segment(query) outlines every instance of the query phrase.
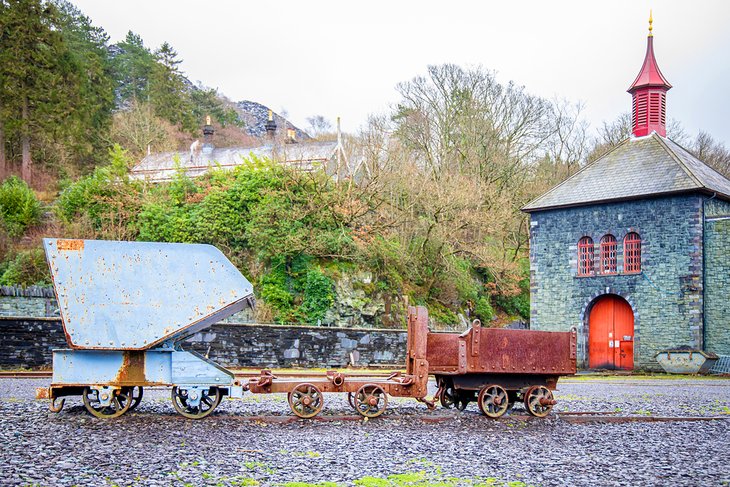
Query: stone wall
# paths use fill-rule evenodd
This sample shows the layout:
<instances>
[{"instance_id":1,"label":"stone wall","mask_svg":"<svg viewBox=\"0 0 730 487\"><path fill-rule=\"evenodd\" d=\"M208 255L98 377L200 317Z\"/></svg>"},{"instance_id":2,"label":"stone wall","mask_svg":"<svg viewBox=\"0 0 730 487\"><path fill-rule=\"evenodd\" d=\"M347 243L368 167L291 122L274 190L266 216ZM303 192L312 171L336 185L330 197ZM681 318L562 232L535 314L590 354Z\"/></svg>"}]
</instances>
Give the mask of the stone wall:
<instances>
[{"instance_id":1,"label":"stone wall","mask_svg":"<svg viewBox=\"0 0 730 487\"><path fill-rule=\"evenodd\" d=\"M185 348L208 354L210 358L226 367L342 367L348 365L354 355L356 366L403 364L405 360L406 334L404 330L359 329L343 328L237 324L219 323L189 339ZM34 318L14 318L0 317L0 368L50 367L52 349L67 347L61 323L58 319Z\"/></svg>"},{"instance_id":2,"label":"stone wall","mask_svg":"<svg viewBox=\"0 0 730 487\"><path fill-rule=\"evenodd\" d=\"M724 201L712 200L707 203L705 211L705 267L706 271L705 282L706 287L705 300L705 346L707 350L722 355L730 355L730 316L728 312L730 300L730 203Z\"/></svg>"},{"instance_id":3,"label":"stone wall","mask_svg":"<svg viewBox=\"0 0 730 487\"><path fill-rule=\"evenodd\" d=\"M703 197L699 195L677 196L535 212L531 214L530 233L531 291L531 328L541 330L566 330L575 325L579 331L579 365L586 368L588 351L588 317L594 301L603 294L621 295L632 306L635 321L634 342L634 359L636 368L659 369L653 355L660 350L684 345L699 347L702 341L702 215ZM616 237L618 244L618 274L609 276L577 277L577 243L582 236L590 236L594 241L596 260L599 254L599 243L602 236L610 233ZM623 275L623 239L628 232L637 232L642 238L642 273L630 275Z\"/></svg>"},{"instance_id":4,"label":"stone wall","mask_svg":"<svg viewBox=\"0 0 730 487\"><path fill-rule=\"evenodd\" d=\"M0 316L49 317L58 317L59 313L58 306L54 295L53 288L49 287L32 286L27 288L23 288L12 286L0 286Z\"/></svg>"}]
</instances>

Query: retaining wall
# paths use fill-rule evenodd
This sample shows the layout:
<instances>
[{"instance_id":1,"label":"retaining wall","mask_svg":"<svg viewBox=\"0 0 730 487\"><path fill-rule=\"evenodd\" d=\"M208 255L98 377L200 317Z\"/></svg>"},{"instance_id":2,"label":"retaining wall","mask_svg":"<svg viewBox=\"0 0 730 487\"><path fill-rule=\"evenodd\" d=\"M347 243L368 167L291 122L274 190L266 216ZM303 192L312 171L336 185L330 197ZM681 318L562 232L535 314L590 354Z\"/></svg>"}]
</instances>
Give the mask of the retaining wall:
<instances>
[{"instance_id":1,"label":"retaining wall","mask_svg":"<svg viewBox=\"0 0 730 487\"><path fill-rule=\"evenodd\" d=\"M344 367L354 358L356 366L404 364L406 349L406 330L364 329L219 323L187 340L184 348L207 354L213 360L226 367ZM67 347L60 320L52 318L34 318L0 317L0 368L18 368L51 367L51 350Z\"/></svg>"}]
</instances>

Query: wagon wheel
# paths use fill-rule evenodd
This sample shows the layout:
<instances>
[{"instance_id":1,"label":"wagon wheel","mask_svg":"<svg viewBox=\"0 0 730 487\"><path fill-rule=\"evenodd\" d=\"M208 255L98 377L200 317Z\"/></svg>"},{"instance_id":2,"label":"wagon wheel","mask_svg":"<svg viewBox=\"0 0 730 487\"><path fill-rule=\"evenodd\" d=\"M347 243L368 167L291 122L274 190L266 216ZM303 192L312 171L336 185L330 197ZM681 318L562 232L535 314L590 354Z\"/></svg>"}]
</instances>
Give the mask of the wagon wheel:
<instances>
[{"instance_id":1,"label":"wagon wheel","mask_svg":"<svg viewBox=\"0 0 730 487\"><path fill-rule=\"evenodd\" d=\"M102 406L99 396L99 390L86 387L82 396L83 402L88 412L97 417L105 419L118 417L128 411L131 403L130 396L125 390L121 390L117 393L110 391L105 391L104 394L113 394L110 405L106 406Z\"/></svg>"},{"instance_id":2,"label":"wagon wheel","mask_svg":"<svg viewBox=\"0 0 730 487\"><path fill-rule=\"evenodd\" d=\"M355 394L352 392L348 392L347 395L347 400L352 409L356 409L354 398L355 398Z\"/></svg>"},{"instance_id":3,"label":"wagon wheel","mask_svg":"<svg viewBox=\"0 0 730 487\"><path fill-rule=\"evenodd\" d=\"M549 389L544 386L531 386L524 395L524 403L527 410L531 415L538 417L546 417L555 403L552 393Z\"/></svg>"},{"instance_id":4,"label":"wagon wheel","mask_svg":"<svg viewBox=\"0 0 730 487\"><path fill-rule=\"evenodd\" d=\"M302 383L295 387L288 396L288 400L291 410L298 416L303 419L314 417L322 410L323 404L323 396L321 390L312 384L308 383Z\"/></svg>"},{"instance_id":5,"label":"wagon wheel","mask_svg":"<svg viewBox=\"0 0 730 487\"><path fill-rule=\"evenodd\" d=\"M460 411L464 411L467 407L470 400L469 398L463 395L457 395L455 399L454 404L455 408Z\"/></svg>"},{"instance_id":6,"label":"wagon wheel","mask_svg":"<svg viewBox=\"0 0 730 487\"><path fill-rule=\"evenodd\" d=\"M365 417L372 418L378 417L385 411L388 402L387 395L383 388L374 384L366 384L361 387L354 396L355 408L358 413Z\"/></svg>"},{"instance_id":7,"label":"wagon wheel","mask_svg":"<svg viewBox=\"0 0 730 487\"><path fill-rule=\"evenodd\" d=\"M441 394L439 399L441 404L444 408L450 408L455 405L456 401L456 393L454 387L451 385L444 387Z\"/></svg>"},{"instance_id":8,"label":"wagon wheel","mask_svg":"<svg viewBox=\"0 0 730 487\"><path fill-rule=\"evenodd\" d=\"M188 400L190 392L186 389L175 386L172 389L171 395L174 408L181 415L190 419L201 419L211 414L220 403L222 396L220 389L216 387L211 387L208 389L203 389L196 391L201 394L200 401L197 406L188 405Z\"/></svg>"},{"instance_id":9,"label":"wagon wheel","mask_svg":"<svg viewBox=\"0 0 730 487\"><path fill-rule=\"evenodd\" d=\"M478 405L483 414L491 418L498 418L505 414L509 407L509 400L507 391L502 387L498 385L486 385L480 391L478 397Z\"/></svg>"},{"instance_id":10,"label":"wagon wheel","mask_svg":"<svg viewBox=\"0 0 730 487\"><path fill-rule=\"evenodd\" d=\"M140 403L142 399L143 395L143 387L139 386L134 386L126 388L125 389L131 397L132 402L130 406L128 411L133 411Z\"/></svg>"}]
</instances>

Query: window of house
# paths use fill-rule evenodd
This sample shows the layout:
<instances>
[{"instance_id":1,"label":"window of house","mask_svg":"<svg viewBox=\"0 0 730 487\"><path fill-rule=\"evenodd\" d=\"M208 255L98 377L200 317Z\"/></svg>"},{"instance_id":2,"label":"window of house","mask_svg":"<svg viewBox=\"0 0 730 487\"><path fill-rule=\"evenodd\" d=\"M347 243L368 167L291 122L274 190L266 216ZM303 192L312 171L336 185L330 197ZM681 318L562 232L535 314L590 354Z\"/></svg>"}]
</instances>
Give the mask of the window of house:
<instances>
[{"instance_id":1,"label":"window of house","mask_svg":"<svg viewBox=\"0 0 730 487\"><path fill-rule=\"evenodd\" d=\"M636 273L641 272L641 240L639 234L632 232L627 234L624 240L624 273Z\"/></svg>"},{"instance_id":2,"label":"window of house","mask_svg":"<svg viewBox=\"0 0 730 487\"><path fill-rule=\"evenodd\" d=\"M617 270L617 243L616 239L613 235L607 234L602 237L600 243L600 272L603 274L615 274Z\"/></svg>"},{"instance_id":3,"label":"window of house","mask_svg":"<svg viewBox=\"0 0 730 487\"><path fill-rule=\"evenodd\" d=\"M583 237L579 240L578 247L578 276L586 276L593 275L594 271L594 249L593 240L589 237Z\"/></svg>"}]
</instances>

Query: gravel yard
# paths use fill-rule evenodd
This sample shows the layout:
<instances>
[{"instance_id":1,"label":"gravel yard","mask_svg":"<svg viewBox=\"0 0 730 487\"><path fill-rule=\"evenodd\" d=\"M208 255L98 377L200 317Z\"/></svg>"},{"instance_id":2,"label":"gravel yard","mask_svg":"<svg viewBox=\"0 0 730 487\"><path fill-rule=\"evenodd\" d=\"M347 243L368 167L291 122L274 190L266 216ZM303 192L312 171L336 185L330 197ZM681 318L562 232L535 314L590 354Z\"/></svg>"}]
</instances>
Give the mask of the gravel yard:
<instances>
[{"instance_id":1,"label":"gravel yard","mask_svg":"<svg viewBox=\"0 0 730 487\"><path fill-rule=\"evenodd\" d=\"M48 385L49 379L0 379L0 485L285 485L290 482L354 484L368 486L435 485L584 486L621 485L730 485L730 380L580 376L560 381L555 412L545 419L525 419L521 408L497 421L482 416L473 402L464 413L440 408L430 414L425 406L412 400L392 399L384 417L368 421L351 420L352 411L340 395L325 395L324 420L277 421L291 416L284 395L248 396L242 400L224 400L214 415L199 421L186 420L174 413L167 390L145 391L145 398L137 411L113 420L97 420L86 413L79 398L70 398L61 414L48 413L48 402L34 400L34 388ZM598 421L576 423L554 413L585 411L603 412L648 420L625 423ZM724 418L710 421L647 422L653 418L670 416Z\"/></svg>"}]
</instances>

